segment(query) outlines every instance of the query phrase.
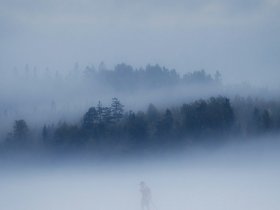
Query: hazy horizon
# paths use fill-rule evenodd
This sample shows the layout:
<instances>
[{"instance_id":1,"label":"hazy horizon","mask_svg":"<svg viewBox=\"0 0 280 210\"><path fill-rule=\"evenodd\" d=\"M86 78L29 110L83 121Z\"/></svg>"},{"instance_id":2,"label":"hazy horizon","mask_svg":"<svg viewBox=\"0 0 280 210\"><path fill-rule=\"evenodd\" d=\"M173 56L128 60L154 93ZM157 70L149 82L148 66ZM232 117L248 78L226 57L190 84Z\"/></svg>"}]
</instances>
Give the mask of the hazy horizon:
<instances>
[{"instance_id":1,"label":"hazy horizon","mask_svg":"<svg viewBox=\"0 0 280 210\"><path fill-rule=\"evenodd\" d=\"M279 210L280 142L280 0L52 0L0 0L0 209L7 210L212 210Z\"/></svg>"},{"instance_id":2,"label":"hazy horizon","mask_svg":"<svg viewBox=\"0 0 280 210\"><path fill-rule=\"evenodd\" d=\"M280 48L278 38L280 34L279 20L280 14L280 0L257 0L234 1L226 0L195 1L191 0L161 1L155 0L151 1L99 0L92 1L62 0L40 1L30 0L26 1L10 0L0 0L0 25L1 29L0 40L0 69L12 70L14 66L21 67L27 64L41 68L49 68L62 71L72 68L75 62L79 62L83 66L94 64L104 61L110 67L123 62L139 67L148 64L158 64L173 68L182 73L202 69L204 69L213 74L218 69L224 76L225 82L230 83L248 82L253 85L264 87L278 87L280 64L279 65Z\"/></svg>"}]
</instances>

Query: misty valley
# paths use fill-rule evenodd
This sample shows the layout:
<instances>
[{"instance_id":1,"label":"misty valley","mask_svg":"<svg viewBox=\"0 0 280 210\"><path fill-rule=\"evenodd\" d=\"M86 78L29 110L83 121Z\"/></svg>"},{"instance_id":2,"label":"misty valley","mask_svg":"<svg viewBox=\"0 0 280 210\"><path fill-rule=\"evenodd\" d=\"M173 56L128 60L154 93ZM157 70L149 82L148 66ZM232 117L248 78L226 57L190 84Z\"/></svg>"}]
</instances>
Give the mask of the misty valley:
<instances>
[{"instance_id":1,"label":"misty valley","mask_svg":"<svg viewBox=\"0 0 280 210\"><path fill-rule=\"evenodd\" d=\"M61 0L0 0L0 210L279 210L280 180L280 43L280 0Z\"/></svg>"},{"instance_id":2,"label":"misty valley","mask_svg":"<svg viewBox=\"0 0 280 210\"><path fill-rule=\"evenodd\" d=\"M7 79L16 81L24 88L21 92L21 96L11 94L1 102L1 135L3 139L0 145L1 154L15 151L40 152L55 151L60 154L64 152L83 152L102 155L103 151L108 156L114 154L131 154L139 152L158 152L170 149L187 149L201 145L207 147L223 145L237 139L256 138L268 135L278 135L280 127L280 103L279 98L272 96L263 97L254 95L242 96L224 90L228 87L222 83L221 74L218 72L213 76L202 70L189 73L180 76L174 69L170 70L158 65L148 65L144 68L137 69L124 63L117 65L111 70L106 68L104 63L100 63L97 71L93 66L81 71L76 63L74 70L62 77L56 73L52 74L50 70L39 75L36 69L31 73L28 66L20 72L15 72L6 76ZM50 93L44 97L37 93L30 95L31 89L47 89L52 88L53 84L59 85L57 92ZM59 82L73 82L74 84L71 90L79 93L78 95L70 93L65 102L60 99L66 96L69 86ZM96 101L95 105L89 103L86 108L84 101ZM104 106L98 97L103 98L107 95ZM48 99L49 108L43 108L46 104L41 105ZM14 106L8 106L11 102L7 99L13 99ZM200 95L199 88L201 92L211 91L204 95ZM129 104L123 104L119 98L123 99ZM149 98L145 98L146 92L151 94ZM41 84L41 80L51 83ZM141 105L134 105L139 100ZM135 101L126 98L134 97ZM69 109L72 103L76 106ZM30 83L35 85L25 87ZM119 95L118 99L112 95ZM85 96L81 95L84 90ZM158 93L163 91L164 95ZM177 94L176 99L173 94ZM57 102L54 98L58 98Z\"/></svg>"},{"instance_id":3,"label":"misty valley","mask_svg":"<svg viewBox=\"0 0 280 210\"><path fill-rule=\"evenodd\" d=\"M257 210L278 208L279 182L279 164L280 99L273 91L240 85L232 87L224 83L219 72L212 75L203 70L195 71L181 75L174 70L156 65L150 65L138 69L123 63L109 69L102 62L97 69L93 66L81 68L77 63L72 70L63 74L48 69L44 70L32 69L28 66L20 70L16 69L3 75L1 83L0 122L1 126L0 159L0 209L11 210L23 209L34 210L67 210L81 209L86 210L126 210L130 209L155 210L218 209L222 210L251 209ZM11 83L16 86L11 89Z\"/></svg>"}]
</instances>

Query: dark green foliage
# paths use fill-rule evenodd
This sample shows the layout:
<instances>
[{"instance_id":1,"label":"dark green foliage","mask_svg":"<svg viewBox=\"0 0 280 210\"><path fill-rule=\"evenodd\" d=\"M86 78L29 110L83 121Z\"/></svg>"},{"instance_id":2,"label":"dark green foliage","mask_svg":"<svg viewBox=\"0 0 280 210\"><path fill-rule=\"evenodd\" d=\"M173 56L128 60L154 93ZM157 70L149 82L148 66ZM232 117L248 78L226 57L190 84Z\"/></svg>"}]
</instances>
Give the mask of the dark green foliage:
<instances>
[{"instance_id":1,"label":"dark green foliage","mask_svg":"<svg viewBox=\"0 0 280 210\"><path fill-rule=\"evenodd\" d=\"M152 104L151 103L148 107L147 112L147 117L148 121L153 122L154 122L158 121L160 114L156 107Z\"/></svg>"},{"instance_id":2,"label":"dark green foliage","mask_svg":"<svg viewBox=\"0 0 280 210\"><path fill-rule=\"evenodd\" d=\"M103 112L103 108L101 102L99 101L96 109L97 113L97 119L96 119L98 123L101 123L102 121Z\"/></svg>"},{"instance_id":3,"label":"dark green foliage","mask_svg":"<svg viewBox=\"0 0 280 210\"><path fill-rule=\"evenodd\" d=\"M258 133L265 132L272 128L272 125L273 123L269 113L268 110L265 110L261 111L257 108L255 108L253 112L252 120L251 124L251 128L253 132Z\"/></svg>"},{"instance_id":4,"label":"dark green foliage","mask_svg":"<svg viewBox=\"0 0 280 210\"><path fill-rule=\"evenodd\" d=\"M83 143L82 140L81 130L75 125L69 125L65 122L58 126L54 133L54 141L56 145L78 145Z\"/></svg>"},{"instance_id":5,"label":"dark green foliage","mask_svg":"<svg viewBox=\"0 0 280 210\"><path fill-rule=\"evenodd\" d=\"M82 123L83 137L92 138L96 139L99 138L115 138L120 135L119 127L124 114L123 106L119 100L120 99L114 98L113 97L112 102L110 107L103 106L100 101L98 102L97 107L91 107L85 114L82 120Z\"/></svg>"},{"instance_id":6,"label":"dark green foliage","mask_svg":"<svg viewBox=\"0 0 280 210\"><path fill-rule=\"evenodd\" d=\"M153 89L165 87L169 87L183 84L184 85L203 84L207 85L212 84L221 84L221 76L218 71L213 78L210 74L207 74L204 70L196 71L186 74L182 77L173 69L168 69L164 67L157 65L148 65L144 68L136 69L129 65L123 63L116 65L114 69L110 70L105 67L99 68L99 71L95 71L94 67L87 67L85 71L87 77L102 83L106 83L110 88L111 86L114 90L125 91L130 92L139 89Z\"/></svg>"},{"instance_id":7,"label":"dark green foliage","mask_svg":"<svg viewBox=\"0 0 280 210\"><path fill-rule=\"evenodd\" d=\"M199 70L201 71L195 71L191 73L188 73L183 76L183 80L185 83L192 84L207 84L216 82L220 82L220 78L221 76L217 71L214 80L211 75L206 73L204 70Z\"/></svg>"},{"instance_id":8,"label":"dark green foliage","mask_svg":"<svg viewBox=\"0 0 280 210\"><path fill-rule=\"evenodd\" d=\"M127 137L131 140L131 143L129 143L133 146L139 146L141 147L146 144L148 136L148 125L145 119L145 115L143 112L139 112L136 114L132 112L129 112L126 123L125 124L125 132L127 133Z\"/></svg>"},{"instance_id":9,"label":"dark green foliage","mask_svg":"<svg viewBox=\"0 0 280 210\"><path fill-rule=\"evenodd\" d=\"M235 97L232 101L232 105L234 110L235 116L235 121L239 128L239 132L244 135L260 135L264 133L271 132L278 132L280 128L280 104L278 100L270 101L262 100L257 98L253 99L251 97L245 98L239 97Z\"/></svg>"},{"instance_id":10,"label":"dark green foliage","mask_svg":"<svg viewBox=\"0 0 280 210\"><path fill-rule=\"evenodd\" d=\"M44 141L49 137L48 130L46 126L45 124L42 130L42 137Z\"/></svg>"},{"instance_id":11,"label":"dark green foliage","mask_svg":"<svg viewBox=\"0 0 280 210\"><path fill-rule=\"evenodd\" d=\"M31 136L30 135L30 131L25 120L21 120L16 120L14 123L12 132L8 133L5 143L8 146L16 147L18 146L22 148L26 146L31 142L30 140Z\"/></svg>"},{"instance_id":12,"label":"dark green foliage","mask_svg":"<svg viewBox=\"0 0 280 210\"><path fill-rule=\"evenodd\" d=\"M140 111L136 113L132 111L124 113L123 106L118 98L113 98L110 106L106 107L99 102L96 107L90 107L83 117L80 124L76 124L70 125L66 123L61 123L56 126L44 126L41 133L44 144L49 147L64 146L91 146L97 150L104 148L108 150L114 150L117 148L125 148L126 151L131 150L154 148L166 148L170 146L179 146L183 144L198 143L202 143L207 139L217 139L214 141L207 142L214 143L226 136L237 135L252 135L265 133L279 130L280 126L280 109L278 104L271 106L271 102L266 104L254 101L250 99L235 98L233 102L233 107L228 98L220 96L221 97L212 97L206 100L202 99L170 109L158 109L155 105L150 104L145 112ZM9 136L13 143L26 142L21 139L27 139L30 132L26 123L24 120L16 120L14 126L13 131Z\"/></svg>"},{"instance_id":13,"label":"dark green foliage","mask_svg":"<svg viewBox=\"0 0 280 210\"><path fill-rule=\"evenodd\" d=\"M223 132L227 131L232 125L234 121L234 115L233 110L228 99L224 97L219 97L215 98L213 97L208 100L200 100L195 102L191 104L184 104L181 109L182 119L182 125L185 130L186 134L191 135L203 135Z\"/></svg>"},{"instance_id":14,"label":"dark green foliage","mask_svg":"<svg viewBox=\"0 0 280 210\"><path fill-rule=\"evenodd\" d=\"M27 125L25 121L23 120L17 120L14 122L13 133L13 137L16 139L27 139L27 138L29 134L29 130Z\"/></svg>"},{"instance_id":15,"label":"dark green foliage","mask_svg":"<svg viewBox=\"0 0 280 210\"><path fill-rule=\"evenodd\" d=\"M156 136L162 139L165 138L172 138L173 136L174 130L173 132L174 126L174 121L172 113L168 108L165 113L162 117L162 118L157 124L157 129Z\"/></svg>"},{"instance_id":16,"label":"dark green foliage","mask_svg":"<svg viewBox=\"0 0 280 210\"><path fill-rule=\"evenodd\" d=\"M133 146L146 147L157 144L158 146L177 142L173 138L182 138L199 134L200 137L207 137L210 135L219 134L219 135L229 131L234 121L234 114L228 98L222 97L213 97L208 100L200 100L189 104L185 104L180 108L178 114L178 109L171 110L167 109L163 112L159 110L152 104L149 105L146 113L142 112L135 113L131 111L127 113L124 118L123 111L123 106L117 98L113 98L112 101L111 107L103 107L100 101L95 109L92 106L84 116L82 126L83 134L88 138L101 139L119 139L120 143L124 139L128 139L129 145ZM65 130L65 126L59 129Z\"/></svg>"},{"instance_id":17,"label":"dark green foliage","mask_svg":"<svg viewBox=\"0 0 280 210\"><path fill-rule=\"evenodd\" d=\"M116 117L115 117L113 112L112 111L110 107L104 107L102 111L102 121L107 124L113 123L111 122L114 120L119 121L122 117L122 115L121 114Z\"/></svg>"},{"instance_id":18,"label":"dark green foliage","mask_svg":"<svg viewBox=\"0 0 280 210\"><path fill-rule=\"evenodd\" d=\"M262 124L263 128L265 131L269 130L272 126L272 120L268 111L269 110L264 110L262 114Z\"/></svg>"},{"instance_id":19,"label":"dark green foliage","mask_svg":"<svg viewBox=\"0 0 280 210\"><path fill-rule=\"evenodd\" d=\"M114 122L118 122L122 119L124 111L123 109L124 107L117 98L113 98L112 101L112 102L110 110L111 111L110 116L112 113L112 116L111 117Z\"/></svg>"},{"instance_id":20,"label":"dark green foliage","mask_svg":"<svg viewBox=\"0 0 280 210\"><path fill-rule=\"evenodd\" d=\"M86 129L91 129L93 127L94 123L97 123L98 119L98 114L95 108L96 107L91 107L85 114L83 118L82 125L83 128Z\"/></svg>"}]
</instances>

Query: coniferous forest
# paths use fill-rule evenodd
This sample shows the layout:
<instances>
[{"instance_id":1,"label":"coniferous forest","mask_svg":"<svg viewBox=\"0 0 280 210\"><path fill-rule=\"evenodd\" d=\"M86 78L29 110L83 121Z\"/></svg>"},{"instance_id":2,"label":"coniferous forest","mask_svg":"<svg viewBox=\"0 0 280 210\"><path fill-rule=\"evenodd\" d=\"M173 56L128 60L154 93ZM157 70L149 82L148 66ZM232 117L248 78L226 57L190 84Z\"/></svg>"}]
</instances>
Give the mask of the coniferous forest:
<instances>
[{"instance_id":1,"label":"coniferous forest","mask_svg":"<svg viewBox=\"0 0 280 210\"><path fill-rule=\"evenodd\" d=\"M159 105L148 103L145 109L139 110L130 110L117 97L113 97L110 104L104 105L101 100L96 104L88 107L86 112L82 113L75 121L60 120L55 123L44 123L34 128L24 119L15 119L11 128L1 145L1 151L17 149L28 150L84 150L92 151L93 153L103 151L115 153L132 153L136 151L150 151L163 149L189 147L195 145L215 145L230 141L229 139L278 133L280 129L280 102L275 99L265 100L257 98L236 96L232 97L218 95L194 100L183 103L173 103L173 105ZM120 92L132 93L141 87L144 92L160 88L169 88L180 85L192 85L210 87L222 87L221 75L218 71L213 77L202 70L186 74L181 77L177 72L158 65L152 66L148 65L145 69L134 69L130 66L125 64L119 64L112 70L107 69L101 64L97 72L94 67L88 67L83 71L84 81L98 81ZM80 75L77 70L76 76Z\"/></svg>"},{"instance_id":2,"label":"coniferous forest","mask_svg":"<svg viewBox=\"0 0 280 210\"><path fill-rule=\"evenodd\" d=\"M280 210L279 196L280 192L280 40L280 0L98 0L0 0L0 210Z\"/></svg>"}]
</instances>

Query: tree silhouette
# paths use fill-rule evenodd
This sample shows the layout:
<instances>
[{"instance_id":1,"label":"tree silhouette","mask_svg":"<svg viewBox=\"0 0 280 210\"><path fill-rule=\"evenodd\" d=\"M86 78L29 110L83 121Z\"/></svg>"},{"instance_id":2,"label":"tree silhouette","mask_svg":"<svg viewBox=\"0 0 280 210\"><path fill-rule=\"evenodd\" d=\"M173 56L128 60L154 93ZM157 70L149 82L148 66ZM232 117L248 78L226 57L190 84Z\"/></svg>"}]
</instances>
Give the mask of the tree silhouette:
<instances>
[{"instance_id":1,"label":"tree silhouette","mask_svg":"<svg viewBox=\"0 0 280 210\"><path fill-rule=\"evenodd\" d=\"M112 98L111 108L112 116L113 121L118 122L122 119L124 111L124 104L123 106L117 98Z\"/></svg>"},{"instance_id":2,"label":"tree silhouette","mask_svg":"<svg viewBox=\"0 0 280 210\"><path fill-rule=\"evenodd\" d=\"M29 131L28 127L25 121L23 120L16 120L14 123L13 131L13 135L15 139L26 139L28 137Z\"/></svg>"}]
</instances>

